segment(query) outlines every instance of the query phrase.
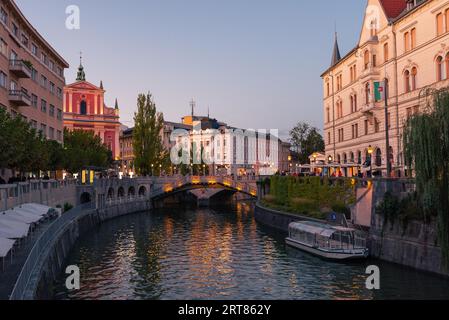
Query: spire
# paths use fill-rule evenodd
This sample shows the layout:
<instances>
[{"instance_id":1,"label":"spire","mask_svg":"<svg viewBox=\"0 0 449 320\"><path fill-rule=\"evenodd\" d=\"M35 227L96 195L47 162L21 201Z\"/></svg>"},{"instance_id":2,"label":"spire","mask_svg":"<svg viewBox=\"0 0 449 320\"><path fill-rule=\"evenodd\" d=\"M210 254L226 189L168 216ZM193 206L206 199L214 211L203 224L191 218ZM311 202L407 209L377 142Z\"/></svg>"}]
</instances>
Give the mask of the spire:
<instances>
[{"instance_id":1,"label":"spire","mask_svg":"<svg viewBox=\"0 0 449 320\"><path fill-rule=\"evenodd\" d=\"M80 52L80 64L79 66L76 80L79 81L85 81L86 79L83 65L82 64L82 52Z\"/></svg>"},{"instance_id":2,"label":"spire","mask_svg":"<svg viewBox=\"0 0 449 320\"><path fill-rule=\"evenodd\" d=\"M338 44L337 33L336 31L335 34L335 39L332 58L331 64L331 68L332 67L338 63L341 59L341 56Z\"/></svg>"},{"instance_id":3,"label":"spire","mask_svg":"<svg viewBox=\"0 0 449 320\"><path fill-rule=\"evenodd\" d=\"M102 89L104 89L102 79L100 82L100 89L104 90Z\"/></svg>"},{"instance_id":4,"label":"spire","mask_svg":"<svg viewBox=\"0 0 449 320\"><path fill-rule=\"evenodd\" d=\"M115 100L115 109L118 110L119 109L117 97Z\"/></svg>"},{"instance_id":5,"label":"spire","mask_svg":"<svg viewBox=\"0 0 449 320\"><path fill-rule=\"evenodd\" d=\"M194 110L196 106L195 100L193 98L191 102L190 103L191 111L192 121L194 117Z\"/></svg>"}]
</instances>

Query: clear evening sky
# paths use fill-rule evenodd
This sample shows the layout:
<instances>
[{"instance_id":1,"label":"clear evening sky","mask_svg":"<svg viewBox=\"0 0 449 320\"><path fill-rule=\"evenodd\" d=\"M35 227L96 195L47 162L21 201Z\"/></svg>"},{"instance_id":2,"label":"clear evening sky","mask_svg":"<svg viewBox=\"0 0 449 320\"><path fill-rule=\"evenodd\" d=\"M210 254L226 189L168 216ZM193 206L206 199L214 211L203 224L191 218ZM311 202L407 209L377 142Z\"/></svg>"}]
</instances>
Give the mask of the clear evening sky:
<instances>
[{"instance_id":1,"label":"clear evening sky","mask_svg":"<svg viewBox=\"0 0 449 320\"><path fill-rule=\"evenodd\" d=\"M335 22L339 35L340 51L344 54L354 47L358 40L366 1L362 0L316 0L312 1L300 0L140 0L118 1L104 0L15 0L31 22L49 42L72 66L66 73L67 84L74 81L79 63L79 52L82 51L87 80L97 85L103 80L106 92L106 103L112 107L116 96L119 101L122 123L132 127L137 93L151 91L159 109L168 121L179 121L182 116L190 113L189 102L193 97L197 102L196 114L206 115L208 106L212 116L233 126L244 128L272 128L281 130L284 136L299 120L306 121L321 129L323 120L321 74L330 64ZM81 13L81 30L69 30L65 28L67 5L78 5Z\"/></svg>"}]
</instances>

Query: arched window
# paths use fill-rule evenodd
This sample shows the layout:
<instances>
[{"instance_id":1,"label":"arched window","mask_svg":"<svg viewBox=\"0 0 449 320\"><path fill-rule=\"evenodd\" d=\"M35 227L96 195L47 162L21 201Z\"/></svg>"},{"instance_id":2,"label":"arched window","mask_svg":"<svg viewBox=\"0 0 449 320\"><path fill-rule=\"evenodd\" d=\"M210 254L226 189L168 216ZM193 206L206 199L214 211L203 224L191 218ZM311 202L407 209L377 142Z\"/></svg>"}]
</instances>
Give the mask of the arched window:
<instances>
[{"instance_id":1,"label":"arched window","mask_svg":"<svg viewBox=\"0 0 449 320\"><path fill-rule=\"evenodd\" d=\"M87 105L86 101L82 100L84 101L81 101L80 106L80 114L82 115L86 115L87 113Z\"/></svg>"},{"instance_id":2,"label":"arched window","mask_svg":"<svg viewBox=\"0 0 449 320\"><path fill-rule=\"evenodd\" d=\"M358 107L357 106L357 94L354 94L353 98L354 100L353 99L354 105L354 112L357 112Z\"/></svg>"},{"instance_id":3,"label":"arched window","mask_svg":"<svg viewBox=\"0 0 449 320\"><path fill-rule=\"evenodd\" d=\"M362 153L363 152L359 151L357 153L357 162L360 166L362 163Z\"/></svg>"},{"instance_id":4,"label":"arched window","mask_svg":"<svg viewBox=\"0 0 449 320\"><path fill-rule=\"evenodd\" d=\"M365 70L369 68L369 61L370 55L368 50L367 49L364 53L364 66Z\"/></svg>"},{"instance_id":5,"label":"arched window","mask_svg":"<svg viewBox=\"0 0 449 320\"><path fill-rule=\"evenodd\" d=\"M406 93L410 92L410 73L407 69L404 74L404 79L405 91Z\"/></svg>"},{"instance_id":6,"label":"arched window","mask_svg":"<svg viewBox=\"0 0 449 320\"><path fill-rule=\"evenodd\" d=\"M417 88L417 68L415 67L413 67L411 73L411 90L416 90Z\"/></svg>"},{"instance_id":7,"label":"arched window","mask_svg":"<svg viewBox=\"0 0 449 320\"><path fill-rule=\"evenodd\" d=\"M442 80L446 79L448 77L449 73L449 53L447 53L445 57L445 63L444 61L445 67L441 66L441 69L445 71L442 77ZM449 21L448 22L449 24Z\"/></svg>"},{"instance_id":8,"label":"arched window","mask_svg":"<svg viewBox=\"0 0 449 320\"><path fill-rule=\"evenodd\" d=\"M350 103L351 113L355 112L354 111L354 99L352 95L350 97Z\"/></svg>"},{"instance_id":9,"label":"arched window","mask_svg":"<svg viewBox=\"0 0 449 320\"><path fill-rule=\"evenodd\" d=\"M381 167L382 165L382 152L380 148L379 147L376 151L376 154L375 163L377 167Z\"/></svg>"},{"instance_id":10,"label":"arched window","mask_svg":"<svg viewBox=\"0 0 449 320\"><path fill-rule=\"evenodd\" d=\"M341 155L339 155L341 154L337 155L337 163L341 163Z\"/></svg>"},{"instance_id":11,"label":"arched window","mask_svg":"<svg viewBox=\"0 0 449 320\"><path fill-rule=\"evenodd\" d=\"M442 13L438 13L436 17L437 36L441 35L443 32L443 15Z\"/></svg>"},{"instance_id":12,"label":"arched window","mask_svg":"<svg viewBox=\"0 0 449 320\"><path fill-rule=\"evenodd\" d=\"M366 104L369 104L371 99L370 100L371 91L370 84L369 82L365 84L365 92Z\"/></svg>"},{"instance_id":13,"label":"arched window","mask_svg":"<svg viewBox=\"0 0 449 320\"><path fill-rule=\"evenodd\" d=\"M354 153L352 151L350 154L350 162L352 163L356 162L355 161Z\"/></svg>"},{"instance_id":14,"label":"arched window","mask_svg":"<svg viewBox=\"0 0 449 320\"><path fill-rule=\"evenodd\" d=\"M441 81L444 80L444 73L443 62L443 58L440 56L439 56L436 61L437 73L437 81Z\"/></svg>"},{"instance_id":15,"label":"arched window","mask_svg":"<svg viewBox=\"0 0 449 320\"><path fill-rule=\"evenodd\" d=\"M343 163L346 164L347 164L347 155L345 152L343 155Z\"/></svg>"}]
</instances>

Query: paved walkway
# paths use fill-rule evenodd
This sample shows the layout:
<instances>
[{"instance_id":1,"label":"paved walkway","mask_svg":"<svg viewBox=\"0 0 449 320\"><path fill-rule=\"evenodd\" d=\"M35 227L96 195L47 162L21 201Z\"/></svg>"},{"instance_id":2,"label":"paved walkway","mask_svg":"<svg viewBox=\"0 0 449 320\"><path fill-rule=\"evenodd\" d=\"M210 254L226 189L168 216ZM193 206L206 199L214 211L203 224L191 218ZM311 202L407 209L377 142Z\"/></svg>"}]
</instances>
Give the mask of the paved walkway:
<instances>
[{"instance_id":1,"label":"paved walkway","mask_svg":"<svg viewBox=\"0 0 449 320\"><path fill-rule=\"evenodd\" d=\"M15 250L13 257L13 262L12 265L9 257L5 262L5 270L0 272L0 300L8 300L11 293L14 287L15 283L30 252L36 240L55 220L53 219L42 224L37 227L32 236L27 239L25 243L22 243L21 247ZM1 265L0 268L1 271Z\"/></svg>"}]
</instances>

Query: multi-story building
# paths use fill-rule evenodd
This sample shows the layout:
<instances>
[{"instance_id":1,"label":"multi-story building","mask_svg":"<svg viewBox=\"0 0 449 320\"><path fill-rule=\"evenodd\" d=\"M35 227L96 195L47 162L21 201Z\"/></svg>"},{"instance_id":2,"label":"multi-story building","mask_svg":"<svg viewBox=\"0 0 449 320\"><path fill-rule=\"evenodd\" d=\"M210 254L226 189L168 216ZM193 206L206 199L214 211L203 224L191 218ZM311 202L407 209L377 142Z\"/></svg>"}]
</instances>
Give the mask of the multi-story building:
<instances>
[{"instance_id":1,"label":"multi-story building","mask_svg":"<svg viewBox=\"0 0 449 320\"><path fill-rule=\"evenodd\" d=\"M200 155L208 166L210 174L234 174L235 176L256 174L269 175L279 172L287 172L289 168L290 145L282 141L276 136L269 133L253 132L248 132L231 127L208 116L192 116L183 117L182 123L165 122L161 136L165 149L169 151L176 146L181 146L187 154L192 154L190 148L195 148L195 154ZM133 167L134 158L132 142L133 128L123 131L120 140L122 170L127 173L135 171ZM202 161L197 159L198 164ZM188 164L192 160L188 159Z\"/></svg>"},{"instance_id":2,"label":"multi-story building","mask_svg":"<svg viewBox=\"0 0 449 320\"><path fill-rule=\"evenodd\" d=\"M369 0L358 44L347 55L341 57L336 38L331 67L322 74L324 101L324 129L326 149L326 157L330 162L341 165L349 176L371 164L373 171L385 175L387 168L387 160L391 163L392 173L396 176L402 176L405 170L402 141L404 124L409 117L417 112L423 111L423 98L429 87L437 89L449 86L449 2L442 0ZM379 89L386 86L387 107ZM387 151L387 131L389 139L389 150ZM383 87L382 82L388 83Z\"/></svg>"},{"instance_id":3,"label":"multi-story building","mask_svg":"<svg viewBox=\"0 0 449 320\"><path fill-rule=\"evenodd\" d=\"M39 130L49 139L63 142L63 88L65 84L64 69L70 66L61 56L38 32L30 23L20 10L13 0L1 0L0 5L0 107L6 109L10 114L20 116L31 124L35 129Z\"/></svg>"},{"instance_id":4,"label":"multi-story building","mask_svg":"<svg viewBox=\"0 0 449 320\"><path fill-rule=\"evenodd\" d=\"M77 76L75 83L68 85L64 87L64 127L70 130L79 130L92 131L101 138L103 142L112 152L113 159L119 160L120 156L119 138L121 125L119 119L119 109L117 99L115 101L115 107L107 107L104 101L104 97L105 91L101 82L99 87L87 81L82 63L80 63Z\"/></svg>"}]
</instances>

